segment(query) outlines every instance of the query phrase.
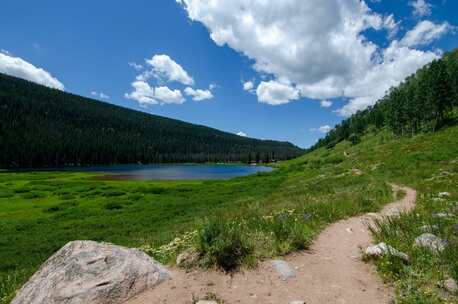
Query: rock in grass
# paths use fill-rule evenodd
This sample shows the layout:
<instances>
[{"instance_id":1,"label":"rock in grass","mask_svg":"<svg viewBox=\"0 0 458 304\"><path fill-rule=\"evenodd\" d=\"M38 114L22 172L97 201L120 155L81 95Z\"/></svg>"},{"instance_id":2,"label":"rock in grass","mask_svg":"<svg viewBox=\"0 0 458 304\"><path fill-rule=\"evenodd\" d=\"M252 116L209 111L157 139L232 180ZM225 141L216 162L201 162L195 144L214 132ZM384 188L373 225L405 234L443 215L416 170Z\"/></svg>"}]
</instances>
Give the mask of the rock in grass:
<instances>
[{"instance_id":1,"label":"rock in grass","mask_svg":"<svg viewBox=\"0 0 458 304\"><path fill-rule=\"evenodd\" d=\"M415 245L420 247L424 247L429 249L433 251L440 251L444 250L444 249L447 244L447 242L441 239L435 235L430 233L424 233L416 238L415 241Z\"/></svg>"},{"instance_id":2,"label":"rock in grass","mask_svg":"<svg viewBox=\"0 0 458 304\"><path fill-rule=\"evenodd\" d=\"M432 233L433 231L438 230L438 226L436 225L424 225L419 228L420 231L424 233Z\"/></svg>"},{"instance_id":3,"label":"rock in grass","mask_svg":"<svg viewBox=\"0 0 458 304\"><path fill-rule=\"evenodd\" d=\"M450 278L442 282L442 285L445 290L451 293L457 293L458 291L458 285L456 281L452 278Z\"/></svg>"},{"instance_id":4,"label":"rock in grass","mask_svg":"<svg viewBox=\"0 0 458 304\"><path fill-rule=\"evenodd\" d=\"M451 197L449 196L452 195L448 192L440 192L438 195L438 197L443 198Z\"/></svg>"},{"instance_id":5,"label":"rock in grass","mask_svg":"<svg viewBox=\"0 0 458 304\"><path fill-rule=\"evenodd\" d=\"M446 212L437 212L439 213L434 213L431 215L435 218L448 218L453 217L453 215Z\"/></svg>"},{"instance_id":6,"label":"rock in grass","mask_svg":"<svg viewBox=\"0 0 458 304\"><path fill-rule=\"evenodd\" d=\"M162 266L140 250L127 248L104 243L99 243L92 241L73 241L66 245L49 258L31 278L19 291L11 304L103 304L107 303L114 304L123 303L128 299L148 289L153 288L169 277L168 271Z\"/></svg>"},{"instance_id":7,"label":"rock in grass","mask_svg":"<svg viewBox=\"0 0 458 304\"><path fill-rule=\"evenodd\" d=\"M216 301L210 300L200 300L195 304L218 304Z\"/></svg>"},{"instance_id":8,"label":"rock in grass","mask_svg":"<svg viewBox=\"0 0 458 304\"><path fill-rule=\"evenodd\" d=\"M393 256L397 257L403 260L408 261L409 258L408 255L402 252L383 242L380 243L376 245L367 247L365 251L365 254L370 257L375 258L380 258L389 254Z\"/></svg>"},{"instance_id":9,"label":"rock in grass","mask_svg":"<svg viewBox=\"0 0 458 304\"><path fill-rule=\"evenodd\" d=\"M277 271L280 276L281 279L285 281L296 276L296 273L294 269L290 264L285 261L281 260L272 260L272 265L276 271Z\"/></svg>"}]
</instances>

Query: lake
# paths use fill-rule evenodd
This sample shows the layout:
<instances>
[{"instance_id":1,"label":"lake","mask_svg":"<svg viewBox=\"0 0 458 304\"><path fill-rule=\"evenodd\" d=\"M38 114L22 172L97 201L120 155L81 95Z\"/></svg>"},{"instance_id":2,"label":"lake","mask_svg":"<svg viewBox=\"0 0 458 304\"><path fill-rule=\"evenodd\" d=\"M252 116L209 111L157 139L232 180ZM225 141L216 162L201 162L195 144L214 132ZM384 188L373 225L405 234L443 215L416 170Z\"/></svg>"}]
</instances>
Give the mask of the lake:
<instances>
[{"instance_id":1,"label":"lake","mask_svg":"<svg viewBox=\"0 0 458 304\"><path fill-rule=\"evenodd\" d=\"M246 176L255 174L259 172L271 172L273 168L264 166L244 165L220 164L206 164L202 165L186 164L157 164L153 165L122 165L102 166L80 167L42 169L48 171L60 171L83 172L98 172L107 174L101 178L108 180L209 180L228 179L236 177Z\"/></svg>"}]
</instances>

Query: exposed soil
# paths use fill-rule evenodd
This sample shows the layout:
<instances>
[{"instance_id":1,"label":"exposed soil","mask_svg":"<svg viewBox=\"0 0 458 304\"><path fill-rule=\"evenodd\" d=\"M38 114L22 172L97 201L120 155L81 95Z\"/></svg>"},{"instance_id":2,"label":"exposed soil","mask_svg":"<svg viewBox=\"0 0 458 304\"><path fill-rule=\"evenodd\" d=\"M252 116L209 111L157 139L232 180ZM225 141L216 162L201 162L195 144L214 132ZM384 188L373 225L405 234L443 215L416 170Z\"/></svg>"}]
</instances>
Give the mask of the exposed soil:
<instances>
[{"instance_id":1,"label":"exposed soil","mask_svg":"<svg viewBox=\"0 0 458 304\"><path fill-rule=\"evenodd\" d=\"M402 190L406 192L405 197L384 207L380 213L370 213L362 216L354 217L334 223L324 230L316 239L310 250L290 255L283 259L296 269L296 276L285 281L281 280L278 274L272 266L271 261L263 261L256 270L246 270L230 276L219 272L213 271L196 270L188 272L175 268L171 269L172 279L128 302L128 304L181 303L193 303L193 299L201 299L208 293L215 294L226 303L288 303L295 300L301 300L309 304L338 303L369 303L373 304L384 303L389 303L393 295L393 289L382 282L372 265L361 261L361 249L371 244L371 238L367 226L376 217L390 215L402 211L409 211L414 207L416 199L416 191L412 188L393 186L394 191Z\"/></svg>"}]
</instances>

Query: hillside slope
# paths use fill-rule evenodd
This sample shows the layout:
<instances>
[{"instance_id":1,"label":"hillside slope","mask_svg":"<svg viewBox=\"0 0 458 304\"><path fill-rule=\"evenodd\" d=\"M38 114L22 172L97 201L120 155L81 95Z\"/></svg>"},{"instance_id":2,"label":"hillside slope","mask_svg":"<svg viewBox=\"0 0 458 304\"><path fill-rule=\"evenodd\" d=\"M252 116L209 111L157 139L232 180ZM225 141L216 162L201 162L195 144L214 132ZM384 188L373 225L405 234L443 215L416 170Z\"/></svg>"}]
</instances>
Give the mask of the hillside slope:
<instances>
[{"instance_id":1,"label":"hillside slope","mask_svg":"<svg viewBox=\"0 0 458 304\"><path fill-rule=\"evenodd\" d=\"M192 162L225 161L264 161L273 159L282 160L293 158L303 153L301 149L287 142L251 139L205 127L136 111L52 89L6 75L0 74L0 167L47 167L51 166L125 163Z\"/></svg>"}]
</instances>

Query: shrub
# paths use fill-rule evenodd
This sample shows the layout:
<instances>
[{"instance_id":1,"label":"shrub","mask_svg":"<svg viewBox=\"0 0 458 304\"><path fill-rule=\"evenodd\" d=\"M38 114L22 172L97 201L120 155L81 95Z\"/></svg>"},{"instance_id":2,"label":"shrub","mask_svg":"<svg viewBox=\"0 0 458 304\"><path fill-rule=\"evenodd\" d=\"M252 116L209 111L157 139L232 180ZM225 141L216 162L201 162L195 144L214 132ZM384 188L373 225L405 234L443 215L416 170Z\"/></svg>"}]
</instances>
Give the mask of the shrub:
<instances>
[{"instance_id":1,"label":"shrub","mask_svg":"<svg viewBox=\"0 0 458 304\"><path fill-rule=\"evenodd\" d=\"M203 257L203 264L208 267L214 265L228 272L234 270L240 266L244 260L252 254L254 249L245 236L241 227L237 222L222 222L215 220L209 220L198 232L196 247Z\"/></svg>"}]
</instances>

